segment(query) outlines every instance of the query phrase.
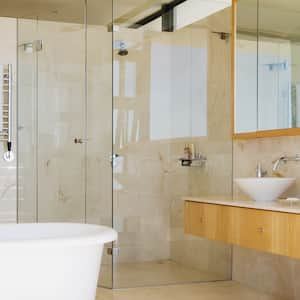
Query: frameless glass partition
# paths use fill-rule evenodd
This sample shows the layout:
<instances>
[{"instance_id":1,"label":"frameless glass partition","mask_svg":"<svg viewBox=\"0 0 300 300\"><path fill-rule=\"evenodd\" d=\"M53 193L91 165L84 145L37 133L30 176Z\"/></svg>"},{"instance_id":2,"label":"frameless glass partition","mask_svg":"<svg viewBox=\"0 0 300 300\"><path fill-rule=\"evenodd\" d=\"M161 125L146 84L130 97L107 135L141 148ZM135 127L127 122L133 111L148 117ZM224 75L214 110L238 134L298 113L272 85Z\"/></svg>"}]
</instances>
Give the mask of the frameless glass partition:
<instances>
[{"instance_id":1,"label":"frameless glass partition","mask_svg":"<svg viewBox=\"0 0 300 300\"><path fill-rule=\"evenodd\" d=\"M79 0L70 2L61 1L60 5L41 10L37 16L18 19L19 98L18 103L18 171L18 222L85 222L112 226L112 188L111 167L112 133L112 32L109 25L112 21L112 0L98 1L91 0L87 2ZM108 287L112 287L112 256L105 251L103 262L103 270L99 283Z\"/></svg>"},{"instance_id":2,"label":"frameless glass partition","mask_svg":"<svg viewBox=\"0 0 300 300\"><path fill-rule=\"evenodd\" d=\"M173 1L155 1L156 5L149 1L145 3L137 2L135 6L116 18L114 26L114 95L113 115L114 119L114 198L114 226L119 233L119 239L115 246L114 267L114 286L118 288L140 286L226 280L231 279L231 246L185 235L183 231L183 196L231 195L232 189L232 148L230 128L230 95L231 45L230 41L231 23L231 8L224 3L221 8L207 7L198 1L188 1L176 6ZM183 167L179 161L187 144L193 144L197 157L207 157L207 162L194 167ZM122 9L115 1L115 9L119 14ZM127 1L120 1L123 5Z\"/></svg>"}]
</instances>

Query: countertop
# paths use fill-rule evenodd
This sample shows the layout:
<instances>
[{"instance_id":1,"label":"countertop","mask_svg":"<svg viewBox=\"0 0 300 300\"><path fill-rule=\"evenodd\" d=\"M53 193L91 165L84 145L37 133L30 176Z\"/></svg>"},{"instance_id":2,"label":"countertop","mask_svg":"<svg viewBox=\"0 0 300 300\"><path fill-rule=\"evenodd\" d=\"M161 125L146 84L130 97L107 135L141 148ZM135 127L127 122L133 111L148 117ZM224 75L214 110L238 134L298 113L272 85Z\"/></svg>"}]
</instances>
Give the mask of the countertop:
<instances>
[{"instance_id":1,"label":"countertop","mask_svg":"<svg viewBox=\"0 0 300 300\"><path fill-rule=\"evenodd\" d=\"M185 201L190 201L202 203L230 206L237 207L254 209L272 211L283 212L287 213L300 214L300 201L296 202L291 202L284 199L275 201L267 202L261 202L245 200L240 200L231 198L227 196L220 196L212 197L214 196L193 197L187 196L181 198Z\"/></svg>"}]
</instances>

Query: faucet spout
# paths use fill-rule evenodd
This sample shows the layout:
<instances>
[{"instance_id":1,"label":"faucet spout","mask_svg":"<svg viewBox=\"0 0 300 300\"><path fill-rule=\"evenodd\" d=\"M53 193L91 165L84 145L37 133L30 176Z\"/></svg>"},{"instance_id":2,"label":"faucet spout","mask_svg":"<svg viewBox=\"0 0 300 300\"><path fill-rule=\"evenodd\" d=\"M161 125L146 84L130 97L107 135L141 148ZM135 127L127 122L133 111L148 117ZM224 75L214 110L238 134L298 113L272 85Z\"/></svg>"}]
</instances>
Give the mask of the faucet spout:
<instances>
[{"instance_id":1,"label":"faucet spout","mask_svg":"<svg viewBox=\"0 0 300 300\"><path fill-rule=\"evenodd\" d=\"M257 164L256 171L256 177L258 178L262 178L266 176L267 175L267 171L264 171L262 167L262 164L260 162Z\"/></svg>"},{"instance_id":2,"label":"faucet spout","mask_svg":"<svg viewBox=\"0 0 300 300\"><path fill-rule=\"evenodd\" d=\"M300 161L300 157L298 154L294 156L282 156L278 159L274 161L273 162L273 169L272 167L273 172L276 172L279 168L282 163L287 163L289 161Z\"/></svg>"}]
</instances>

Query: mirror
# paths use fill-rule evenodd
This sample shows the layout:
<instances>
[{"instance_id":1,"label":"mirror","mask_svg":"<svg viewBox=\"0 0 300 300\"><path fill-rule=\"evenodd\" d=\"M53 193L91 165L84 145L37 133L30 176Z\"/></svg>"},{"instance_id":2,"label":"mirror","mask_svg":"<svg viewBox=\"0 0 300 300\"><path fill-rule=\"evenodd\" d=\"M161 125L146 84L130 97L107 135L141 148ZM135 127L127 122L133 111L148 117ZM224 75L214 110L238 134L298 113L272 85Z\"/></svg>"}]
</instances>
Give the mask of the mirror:
<instances>
[{"instance_id":1,"label":"mirror","mask_svg":"<svg viewBox=\"0 0 300 300\"><path fill-rule=\"evenodd\" d=\"M296 0L281 1L277 0L237 0L236 6L235 75L236 79L235 92L235 126L234 135L256 133L255 136L266 136L292 134L299 134L300 130L293 130L300 127L300 10L300 2Z\"/></svg>"}]
</instances>

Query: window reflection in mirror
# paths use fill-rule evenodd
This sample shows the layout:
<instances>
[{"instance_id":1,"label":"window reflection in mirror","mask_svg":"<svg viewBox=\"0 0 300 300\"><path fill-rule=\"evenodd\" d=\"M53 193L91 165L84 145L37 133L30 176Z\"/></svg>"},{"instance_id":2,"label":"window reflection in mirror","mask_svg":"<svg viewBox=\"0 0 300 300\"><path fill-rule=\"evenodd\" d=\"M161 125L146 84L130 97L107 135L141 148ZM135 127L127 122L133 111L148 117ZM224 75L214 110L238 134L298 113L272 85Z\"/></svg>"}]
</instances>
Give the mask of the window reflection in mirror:
<instances>
[{"instance_id":1,"label":"window reflection in mirror","mask_svg":"<svg viewBox=\"0 0 300 300\"><path fill-rule=\"evenodd\" d=\"M258 121L258 130L264 130L283 129L288 128L299 127L300 123L300 51L300 34L299 30L300 22L300 2L292 0L285 1L273 0L259 0L259 33L258 56L259 67L258 70L258 107L259 114Z\"/></svg>"},{"instance_id":2,"label":"window reflection in mirror","mask_svg":"<svg viewBox=\"0 0 300 300\"><path fill-rule=\"evenodd\" d=\"M236 74L235 109L235 133L242 133L255 132L257 129L257 1L249 0L238 0L236 8Z\"/></svg>"}]
</instances>

